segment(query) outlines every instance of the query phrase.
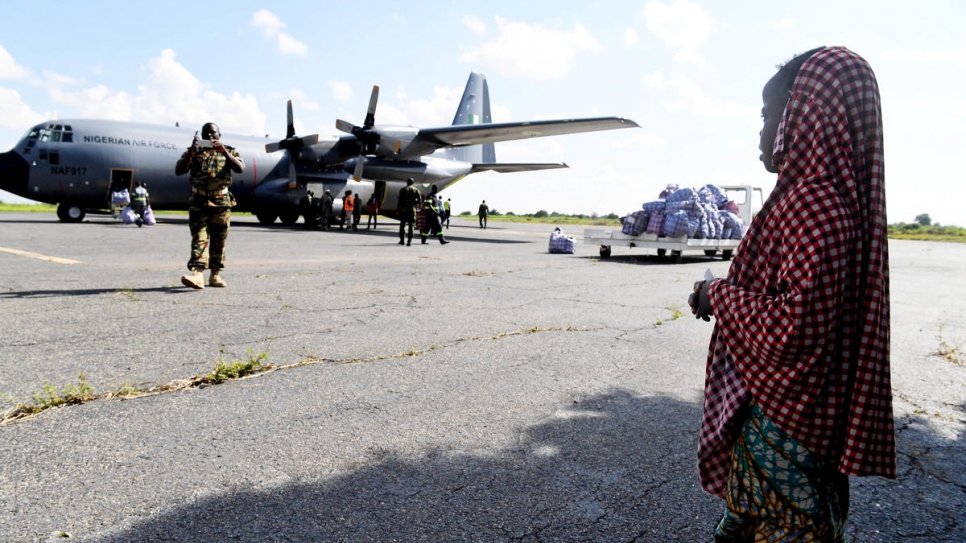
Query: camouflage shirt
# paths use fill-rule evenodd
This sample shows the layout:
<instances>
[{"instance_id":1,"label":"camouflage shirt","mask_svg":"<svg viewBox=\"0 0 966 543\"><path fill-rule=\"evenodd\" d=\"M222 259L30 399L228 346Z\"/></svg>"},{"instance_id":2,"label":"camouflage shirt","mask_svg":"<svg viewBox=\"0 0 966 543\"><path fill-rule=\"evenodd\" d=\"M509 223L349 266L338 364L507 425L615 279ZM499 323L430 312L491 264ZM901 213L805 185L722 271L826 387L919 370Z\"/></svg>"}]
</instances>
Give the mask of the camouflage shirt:
<instances>
[{"instance_id":1,"label":"camouflage shirt","mask_svg":"<svg viewBox=\"0 0 966 543\"><path fill-rule=\"evenodd\" d=\"M209 200L209 205L222 206L234 206L234 200L226 189L224 196L210 194L228 188L232 182L232 172L231 165L224 154L211 148L206 148L197 153L190 161L189 166L190 182L193 193L200 192ZM225 146L229 153L244 163L242 158L234 148ZM184 152L181 158L184 159L190 154L190 150Z\"/></svg>"},{"instance_id":2,"label":"camouflage shirt","mask_svg":"<svg viewBox=\"0 0 966 543\"><path fill-rule=\"evenodd\" d=\"M415 222L419 207L421 195L420 190L413 185L409 185L400 189L397 205L397 212L400 220L408 220L408 222Z\"/></svg>"}]
</instances>

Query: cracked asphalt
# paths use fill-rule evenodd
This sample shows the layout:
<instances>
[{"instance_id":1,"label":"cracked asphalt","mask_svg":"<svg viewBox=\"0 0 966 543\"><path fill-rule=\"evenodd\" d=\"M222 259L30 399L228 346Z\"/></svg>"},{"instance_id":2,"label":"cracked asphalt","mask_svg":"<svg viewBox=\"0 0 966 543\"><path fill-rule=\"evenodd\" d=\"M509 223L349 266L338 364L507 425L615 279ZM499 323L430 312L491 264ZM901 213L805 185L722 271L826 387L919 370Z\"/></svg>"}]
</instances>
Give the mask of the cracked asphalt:
<instances>
[{"instance_id":1,"label":"cracked asphalt","mask_svg":"<svg viewBox=\"0 0 966 543\"><path fill-rule=\"evenodd\" d=\"M138 229L95 216L80 224L60 224L53 214L0 213L0 394L28 404L43 387L77 383L81 373L97 393L176 382L210 372L218 360L235 361L265 353L274 366L301 365L223 384L125 400L104 399L47 411L34 418L0 426L0 542L80 541L587 542L709 541L724 504L699 489L695 461L705 358L712 326L684 315L690 286L708 268L723 276L729 263L694 257L676 265L626 248L599 262L597 247L581 244L582 228L562 228L579 239L577 255L548 255L549 225L491 222L487 231L459 218L445 234L453 243L398 247L395 221L354 233L257 226L253 218L234 217L229 243L227 288L192 291L180 286L189 244L186 216L162 216L160 225ZM966 282L966 245L892 240L892 355L900 479L852 479L851 542L966 541L966 424ZM79 261L68 264L5 252L4 248Z\"/></svg>"}]
</instances>

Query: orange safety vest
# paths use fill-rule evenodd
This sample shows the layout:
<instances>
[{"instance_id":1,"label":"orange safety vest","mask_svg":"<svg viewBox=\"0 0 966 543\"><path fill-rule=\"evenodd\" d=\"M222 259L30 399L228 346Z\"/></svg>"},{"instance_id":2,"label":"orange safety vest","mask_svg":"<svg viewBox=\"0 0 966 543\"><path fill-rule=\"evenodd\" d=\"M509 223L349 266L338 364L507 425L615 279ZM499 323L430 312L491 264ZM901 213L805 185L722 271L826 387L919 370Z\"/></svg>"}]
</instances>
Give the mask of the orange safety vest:
<instances>
[{"instance_id":1,"label":"orange safety vest","mask_svg":"<svg viewBox=\"0 0 966 543\"><path fill-rule=\"evenodd\" d=\"M354 199L352 194L345 196L343 206L346 211L354 211Z\"/></svg>"}]
</instances>

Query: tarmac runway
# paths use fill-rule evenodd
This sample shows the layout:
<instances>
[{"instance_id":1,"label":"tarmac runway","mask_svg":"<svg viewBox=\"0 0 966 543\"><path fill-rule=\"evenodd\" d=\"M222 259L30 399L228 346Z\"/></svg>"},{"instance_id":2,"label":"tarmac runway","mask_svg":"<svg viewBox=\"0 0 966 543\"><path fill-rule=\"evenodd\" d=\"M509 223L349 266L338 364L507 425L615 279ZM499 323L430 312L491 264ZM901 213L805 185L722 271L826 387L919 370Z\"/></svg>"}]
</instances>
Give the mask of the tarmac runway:
<instances>
[{"instance_id":1,"label":"tarmac runway","mask_svg":"<svg viewBox=\"0 0 966 543\"><path fill-rule=\"evenodd\" d=\"M579 240L576 256L547 253L550 225L491 222L486 231L457 217L445 233L451 244L397 245L397 222L386 220L377 229L346 232L258 226L254 218L235 217L230 234L225 289L190 290L179 284L189 252L186 215L161 215L157 226L137 228L94 215L81 224L59 224L54 214L0 213L0 390L5 402L31 402L35 393L85 380L98 393L176 383L210 372L218 364L262 356L279 369L217 385L125 399L104 399L46 411L38 416L0 426L0 542L77 541L586 542L710 541L724 503L700 490L695 465L706 356L712 325L692 318L685 303L691 286L709 267L716 276L725 275L729 262L692 257L677 265L635 249L615 249L612 259L599 260L597 247L581 244L582 229L562 227ZM892 361L900 472L898 481L853 478L850 542L966 542L966 352L965 244L895 241L890 244L892 288Z\"/></svg>"}]
</instances>

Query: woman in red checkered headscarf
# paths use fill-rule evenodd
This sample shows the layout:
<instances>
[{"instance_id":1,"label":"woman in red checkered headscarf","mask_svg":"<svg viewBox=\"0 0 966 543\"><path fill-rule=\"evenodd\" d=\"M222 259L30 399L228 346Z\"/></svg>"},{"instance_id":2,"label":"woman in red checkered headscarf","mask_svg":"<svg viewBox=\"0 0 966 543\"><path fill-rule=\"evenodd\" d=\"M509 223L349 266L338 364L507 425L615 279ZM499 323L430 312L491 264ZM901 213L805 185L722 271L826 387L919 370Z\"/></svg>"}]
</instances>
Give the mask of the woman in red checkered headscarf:
<instances>
[{"instance_id":1,"label":"woman in red checkered headscarf","mask_svg":"<svg viewBox=\"0 0 966 543\"><path fill-rule=\"evenodd\" d=\"M726 280L697 282L691 308L699 318L717 318L708 359L703 420L699 448L699 473L704 489L727 500L728 508L715 533L716 541L841 541L848 512L848 475L895 477L896 467L889 362L889 293L881 111L876 77L865 60L842 46L812 50L785 64L763 89L762 161L778 178L775 188L742 241Z\"/></svg>"}]
</instances>

